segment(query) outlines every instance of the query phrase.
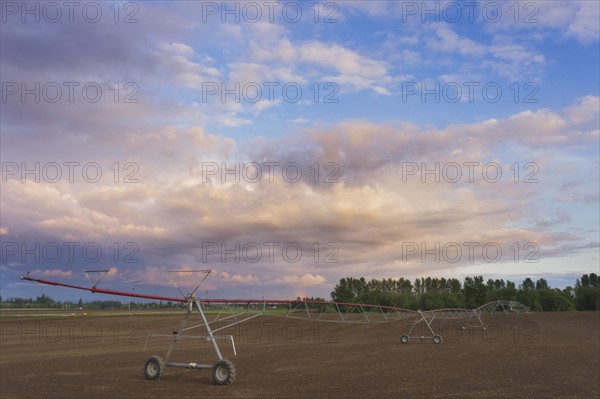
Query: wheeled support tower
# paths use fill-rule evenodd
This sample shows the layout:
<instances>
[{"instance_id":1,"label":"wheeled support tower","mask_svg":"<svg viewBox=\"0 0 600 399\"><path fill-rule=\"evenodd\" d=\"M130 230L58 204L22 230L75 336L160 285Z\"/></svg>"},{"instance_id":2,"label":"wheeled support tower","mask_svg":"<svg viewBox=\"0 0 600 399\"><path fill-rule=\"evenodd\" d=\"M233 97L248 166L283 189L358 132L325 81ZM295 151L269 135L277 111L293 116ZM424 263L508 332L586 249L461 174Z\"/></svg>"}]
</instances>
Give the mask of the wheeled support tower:
<instances>
[{"instance_id":1,"label":"wheeled support tower","mask_svg":"<svg viewBox=\"0 0 600 399\"><path fill-rule=\"evenodd\" d=\"M170 345L164 359L157 355L153 355L149 357L144 366L144 374L147 379L152 380L156 380L160 379L164 376L166 367L173 367L191 369L211 369L213 381L216 385L229 385L234 382L236 375L236 368L232 362L223 358L218 344L202 307L196 298L195 293L206 277L212 271L201 271L206 273L205 277L192 292L186 296L187 300L187 310L177 329L173 333ZM195 327L203 326L207 333L206 340L211 341L217 357L216 363L210 364L206 364L191 362L186 363L170 362L168 361L178 341L183 338L187 338L183 334L186 329L187 321L196 310L202 323ZM183 293L171 278L170 273L176 273L181 271L171 271L166 273L183 296ZM162 336L157 334L149 334L149 336Z\"/></svg>"},{"instance_id":2,"label":"wheeled support tower","mask_svg":"<svg viewBox=\"0 0 600 399\"><path fill-rule=\"evenodd\" d=\"M414 339L432 339L434 344L438 344L442 342L442 337L434 332L431 326L431 324L435 318L435 314L431 312L424 312L418 311L420 317L413 323L408 333L402 335L400 341L404 344L409 343L411 338ZM421 323L422 321L427 327L431 335L411 336L411 334L416 326Z\"/></svg>"}]
</instances>

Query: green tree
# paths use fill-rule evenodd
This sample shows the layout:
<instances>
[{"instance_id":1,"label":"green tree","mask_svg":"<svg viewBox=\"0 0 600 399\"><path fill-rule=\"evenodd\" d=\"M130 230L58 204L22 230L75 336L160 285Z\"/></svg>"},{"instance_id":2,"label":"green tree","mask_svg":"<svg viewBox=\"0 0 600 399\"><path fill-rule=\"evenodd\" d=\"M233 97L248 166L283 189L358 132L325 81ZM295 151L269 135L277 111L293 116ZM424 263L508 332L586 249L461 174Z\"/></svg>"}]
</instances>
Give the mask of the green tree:
<instances>
[{"instance_id":1,"label":"green tree","mask_svg":"<svg viewBox=\"0 0 600 399\"><path fill-rule=\"evenodd\" d=\"M549 287L547 282L545 279L541 278L536 281L535 288L537 290L545 290L549 289Z\"/></svg>"},{"instance_id":2,"label":"green tree","mask_svg":"<svg viewBox=\"0 0 600 399\"><path fill-rule=\"evenodd\" d=\"M600 289L598 277L595 273L591 273L590 275L584 274L581 278L576 280L575 287L575 297L574 301L576 309L585 311L596 310L600 310Z\"/></svg>"},{"instance_id":3,"label":"green tree","mask_svg":"<svg viewBox=\"0 0 600 399\"><path fill-rule=\"evenodd\" d=\"M486 286L484 282L483 276L477 276L473 277L465 277L463 285L463 292L465 305L469 308L474 309L482 305L486 302L486 295L487 291Z\"/></svg>"},{"instance_id":4,"label":"green tree","mask_svg":"<svg viewBox=\"0 0 600 399\"><path fill-rule=\"evenodd\" d=\"M518 291L517 296L517 301L518 301L527 306L534 311L541 311L542 307L539 300L539 291L529 288L525 289L525 288Z\"/></svg>"},{"instance_id":5,"label":"green tree","mask_svg":"<svg viewBox=\"0 0 600 399\"><path fill-rule=\"evenodd\" d=\"M558 289L544 289L542 290L537 290L539 294L539 302L541 307L543 311L566 311L575 310L572 298L566 293Z\"/></svg>"},{"instance_id":6,"label":"green tree","mask_svg":"<svg viewBox=\"0 0 600 399\"><path fill-rule=\"evenodd\" d=\"M521 287L523 290L534 289L535 287L535 285L531 278L527 277L523 282L521 286Z\"/></svg>"}]
</instances>

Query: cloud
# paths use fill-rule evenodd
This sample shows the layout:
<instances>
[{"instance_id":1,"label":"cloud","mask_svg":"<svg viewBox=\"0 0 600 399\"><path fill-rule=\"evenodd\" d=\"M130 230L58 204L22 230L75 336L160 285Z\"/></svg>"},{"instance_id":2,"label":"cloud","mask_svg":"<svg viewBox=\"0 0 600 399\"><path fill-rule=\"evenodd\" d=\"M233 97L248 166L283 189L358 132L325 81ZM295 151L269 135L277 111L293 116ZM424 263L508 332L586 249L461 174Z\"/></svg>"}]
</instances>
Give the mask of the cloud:
<instances>
[{"instance_id":1,"label":"cloud","mask_svg":"<svg viewBox=\"0 0 600 399\"><path fill-rule=\"evenodd\" d=\"M515 43L514 38L497 35L494 39L495 43L491 44L488 48L489 53L492 55L493 59L484 61L482 65L495 71L499 76L503 76L514 80L521 79L524 75L536 78L543 73L543 67L547 64L544 55L534 50L532 45L527 47L522 44Z\"/></svg>"},{"instance_id":2,"label":"cloud","mask_svg":"<svg viewBox=\"0 0 600 399\"><path fill-rule=\"evenodd\" d=\"M82 199L77 200L78 194L69 191L68 186L53 185L46 185L27 181L23 183L17 180L10 180L4 183L2 203L3 209L3 217L11 227L11 232L18 235L24 232L23 228L15 226L17 219L39 232L46 231L52 231L55 236L64 239L69 237L96 240L113 235L134 237L151 236L159 237L166 235L167 229L159 225L150 225L141 218L136 217L134 213L130 213L135 206L128 205L129 201L135 201L135 186L129 192L134 194L134 198L127 198L122 188L100 188L95 192L85 192L81 194ZM101 197L108 198L112 201L110 207Z\"/></svg>"},{"instance_id":3,"label":"cloud","mask_svg":"<svg viewBox=\"0 0 600 399\"><path fill-rule=\"evenodd\" d=\"M486 52L486 47L470 39L462 38L447 26L440 26L435 29L435 37L432 37L427 41L426 46L431 49L437 51L453 53L458 53L465 56L483 56Z\"/></svg>"},{"instance_id":4,"label":"cloud","mask_svg":"<svg viewBox=\"0 0 600 399\"><path fill-rule=\"evenodd\" d=\"M301 84L311 80L312 75L321 80L329 79L343 85L349 90L372 90L379 94L387 94L383 88L384 83L393 79L389 74L389 66L385 61L376 60L335 43L328 43L315 40L293 43L289 38L285 37L276 42L271 37L262 42L255 40L249 41L250 56L257 63L235 63L230 76L231 81L255 82L267 79L297 82ZM285 64L286 68L272 67Z\"/></svg>"},{"instance_id":5,"label":"cloud","mask_svg":"<svg viewBox=\"0 0 600 399\"><path fill-rule=\"evenodd\" d=\"M579 125L593 122L598 119L598 111L600 108L600 97L589 95L578 99L574 105L565 108L565 113L575 125Z\"/></svg>"},{"instance_id":6,"label":"cloud","mask_svg":"<svg viewBox=\"0 0 600 399\"><path fill-rule=\"evenodd\" d=\"M69 278L73 276L73 272L69 270L67 271L59 269L35 269L30 272L32 276L39 276L55 278Z\"/></svg>"},{"instance_id":7,"label":"cloud","mask_svg":"<svg viewBox=\"0 0 600 399\"><path fill-rule=\"evenodd\" d=\"M495 29L480 35L468 35L469 32L460 31L455 24L441 23L426 23L415 26L413 35L408 37L387 33L382 48L385 52L387 61L396 66L402 66L405 74L421 75L423 79L432 78L438 67L441 74L461 76L460 80L467 81L471 80L480 81L485 77L489 79L501 77L520 81L524 76L537 81L544 72L548 60L538 48L540 42L530 37L523 37L513 32L509 34L502 29L502 23L494 24Z\"/></svg>"},{"instance_id":8,"label":"cloud","mask_svg":"<svg viewBox=\"0 0 600 399\"><path fill-rule=\"evenodd\" d=\"M600 40L600 28L597 23L600 17L600 7L596 1L577 0L566 2L545 2L535 3L535 7L527 6L527 1L522 1L520 5L523 12L523 21L526 16L530 16L528 24L521 24L517 27L536 30L558 30L565 38L574 38L582 44L589 44Z\"/></svg>"},{"instance_id":9,"label":"cloud","mask_svg":"<svg viewBox=\"0 0 600 399\"><path fill-rule=\"evenodd\" d=\"M257 277L250 274L246 275L236 274L232 274L225 272L217 272L219 277L225 282L237 284L248 285L256 285L261 284L261 280Z\"/></svg>"},{"instance_id":10,"label":"cloud","mask_svg":"<svg viewBox=\"0 0 600 399\"><path fill-rule=\"evenodd\" d=\"M140 265L108 262L113 278L132 278L160 285L165 270L208 264L223 270L231 285L306 285L320 289L341 276L367 274L374 276L412 275L426 271L445 273L460 265L401 260L403 242L494 241L510 247L512 240L536 241L562 255L590 255L587 249L560 242L589 241L588 232L572 229L579 220L596 221L598 196L590 182L597 181L598 97L584 87L580 98L563 108L564 98L541 104L496 104L490 112L475 104L468 111L468 122L438 122L442 120L460 121L466 111L441 104L427 104L427 124L413 121L413 107L394 108L399 83L406 79L443 81L515 79L541 80L558 57L551 42L559 40L588 44L597 42L595 2L540 2L539 24L490 24L467 31L457 24L410 23L410 35L396 34L397 4L341 5L341 20L353 23L356 17L387 15L384 21L365 20L358 35L347 36L341 27L277 23L237 24L198 21L198 3L184 1L169 9L153 3L144 8L144 22L136 26L36 24L29 35L21 24L2 26L3 80L97 80L109 94L111 82L137 82L139 103L116 103L109 97L97 103L30 104L15 100L2 105L2 160L25 162L100 162L104 173L102 182L22 182L17 177L2 183L2 237L18 242L100 241L104 244L135 242L140 248ZM327 108L304 102L289 104L280 100L251 102L222 101L219 94L203 102L202 84L208 81L227 84L258 82L337 82L348 103ZM205 164L268 162L299 163L303 173L298 183L284 180L280 166L271 182L264 167L261 181L224 182L220 175L206 177ZM218 254L207 260L203 245L208 242L233 244L255 242L263 247L263 259L251 264ZM441 169L451 163L462 165L462 180L456 184L419 173L406 177L406 165ZM464 162L500 165L503 179L491 184L478 168L471 182ZM280 249L287 243L299 244L303 255L296 263L284 258ZM125 161L137 165L136 183L124 184ZM537 165L538 184L521 184L531 169L522 169L526 163ZM279 243L271 261L264 243ZM78 274L82 264L63 265ZM114 181L115 164L121 177Z\"/></svg>"},{"instance_id":11,"label":"cloud","mask_svg":"<svg viewBox=\"0 0 600 399\"><path fill-rule=\"evenodd\" d=\"M140 141L138 145L152 155L139 160L140 170L157 168L155 148L170 148L185 160L188 149L212 154L210 158L190 156L185 163L167 166L162 175L147 173L139 184L102 186L37 183L11 180L3 184L3 223L15 242L33 235L56 240L100 240L109 244L133 241L139 245L143 263L137 266L117 264L119 276L165 287L163 271L207 263L226 273L222 283L268 286L290 284L318 287L345 275L368 274L375 276L414 275L431 266L431 271L448 269L448 265L430 260L423 264L419 252L404 262L403 245L411 243L431 245L453 242L497 242L508 254L514 242L533 242L552 248L567 239L554 233L576 220L564 197L581 198L581 205L598 203L584 183L567 188L562 187L576 176L595 176L585 158L576 163L559 155L569 148L586 147L595 140L589 133L598 122L593 106L599 99L588 96L563 109L522 111L505 118L436 128L401 122L383 124L351 119L323 128L313 124L287 137L255 139L245 145L231 144L226 154L217 151L228 139L209 136L202 128L174 129L155 141ZM263 176L257 183L216 174L205 177L202 165L208 160L233 171L236 161L241 167L252 160L263 166ZM456 183L421 173L406 175L406 164L422 168L423 162L430 171L438 163L440 172L449 162L462 167L462 178ZM254 263L247 262L243 250L223 257L221 253L207 255L205 243L225 244L229 249L255 242L262 250L261 257ZM282 178L281 167L275 168L271 181L264 163L273 160L284 166L296 161L304 173L301 180L293 184ZM493 162L501 168L503 179L492 184L483 177L482 166ZM533 172L523 166L532 161L539 167L533 176L543 183L524 185L522 179ZM281 251L287 243L301 249L301 256L297 261ZM507 144L519 149L513 155L499 155ZM477 162L471 182L466 162ZM514 180L514 162L521 171L517 184ZM586 250L571 246L563 249L573 253ZM538 204L557 198L554 206ZM321 174L315 182L315 162ZM276 243L271 255L266 243ZM469 265L469 260L463 256L460 265ZM480 252L474 261L484 262ZM326 176L334 180L324 184ZM579 237L571 233L569 241Z\"/></svg>"},{"instance_id":12,"label":"cloud","mask_svg":"<svg viewBox=\"0 0 600 399\"><path fill-rule=\"evenodd\" d=\"M312 41L302 45L299 50L299 62L311 63L334 69L342 74L351 76L355 75L369 77L376 77L384 75L387 71L387 66L383 62L372 60L366 57L360 55L356 52L345 48L336 44L328 44L316 41Z\"/></svg>"},{"instance_id":13,"label":"cloud","mask_svg":"<svg viewBox=\"0 0 600 399\"><path fill-rule=\"evenodd\" d=\"M577 2L578 9L573 20L568 27L568 34L576 37L580 41L585 44L596 42L600 39L600 27L598 23L600 19L600 5L598 2L590 1L581 1Z\"/></svg>"},{"instance_id":14,"label":"cloud","mask_svg":"<svg viewBox=\"0 0 600 399\"><path fill-rule=\"evenodd\" d=\"M327 283L327 280L323 276L319 275L315 275L307 273L301 276L295 275L290 275L279 278L274 280L273 284L294 286L295 287L308 287L318 285L323 285Z\"/></svg>"},{"instance_id":15,"label":"cloud","mask_svg":"<svg viewBox=\"0 0 600 399\"><path fill-rule=\"evenodd\" d=\"M116 267L110 267L106 275L109 276L117 276L119 272L118 268Z\"/></svg>"}]
</instances>

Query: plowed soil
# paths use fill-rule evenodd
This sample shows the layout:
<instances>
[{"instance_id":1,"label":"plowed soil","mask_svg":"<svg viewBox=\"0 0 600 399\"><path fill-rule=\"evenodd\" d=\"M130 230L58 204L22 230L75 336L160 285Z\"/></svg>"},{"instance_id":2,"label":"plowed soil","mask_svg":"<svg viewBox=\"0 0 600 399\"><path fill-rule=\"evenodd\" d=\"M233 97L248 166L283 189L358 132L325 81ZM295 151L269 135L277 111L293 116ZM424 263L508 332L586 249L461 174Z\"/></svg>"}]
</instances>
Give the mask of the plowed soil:
<instances>
[{"instance_id":1,"label":"plowed soil","mask_svg":"<svg viewBox=\"0 0 600 399\"><path fill-rule=\"evenodd\" d=\"M225 332L234 336L236 357L229 337L218 342L224 356L235 364L238 376L231 386L217 386L213 384L210 370L195 370L168 367L162 380L152 381L144 379L143 366L149 355L166 355L170 337L152 337L145 349L148 332L171 335L181 319L181 314L166 314L105 315L90 313L86 316L80 311L60 317L47 315L18 317L13 312L3 312L0 360L0 397L5 398L272 398L429 398L433 397L470 398L548 398L553 397L600 398L600 312L505 314L482 315L489 329L461 329L463 320L433 322L443 339L441 344L414 338L407 344L400 343L400 335L410 327L411 321L365 324L324 323L273 316L260 316ZM211 344L201 339L181 340L169 361L213 364L217 358ZM424 330L412 334L425 334Z\"/></svg>"}]
</instances>

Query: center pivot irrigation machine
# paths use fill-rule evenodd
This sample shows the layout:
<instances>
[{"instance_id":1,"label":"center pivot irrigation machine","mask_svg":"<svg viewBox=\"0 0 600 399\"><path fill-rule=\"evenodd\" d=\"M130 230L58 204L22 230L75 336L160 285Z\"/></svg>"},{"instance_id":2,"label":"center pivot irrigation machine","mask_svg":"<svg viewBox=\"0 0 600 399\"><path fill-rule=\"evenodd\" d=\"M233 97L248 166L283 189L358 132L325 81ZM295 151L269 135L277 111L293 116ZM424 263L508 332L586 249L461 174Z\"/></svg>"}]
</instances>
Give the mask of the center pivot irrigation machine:
<instances>
[{"instance_id":1,"label":"center pivot irrigation machine","mask_svg":"<svg viewBox=\"0 0 600 399\"><path fill-rule=\"evenodd\" d=\"M236 369L233 363L223 357L217 341L224 339L230 341L235 355L237 355L233 335L216 337L215 333L268 313L268 309L275 307L286 307L286 313L280 316L325 322L350 323L371 323L395 321L416 318L409 332L401 336L401 343L407 343L412 339L431 339L437 345L443 340L432 328L433 319L468 319L463 328L472 327L487 328L481 319L482 312L508 311L530 311L525 305L512 301L494 301L473 310L465 309L442 309L427 311L417 311L387 306L351 303L302 300L236 299L198 299L196 293L202 284L214 270L175 270L166 272L167 277L179 292L182 297L170 297L98 288L99 282L108 274L109 270L83 270L91 287L87 287L33 278L28 274L20 279L48 285L64 287L105 294L183 303L187 306L185 315L172 335L148 333L146 348L151 337L169 337L171 341L165 356L152 355L145 361L144 374L149 381L164 378L166 367L193 369L211 369L213 382L218 385L231 385L236 378ZM172 354L178 341L186 338L210 340L216 355L216 361L211 364L207 363L189 362L185 363L168 361ZM192 274L201 275L199 282L188 294L181 290L173 276L182 274L188 275ZM425 323L430 335L410 336L413 330L419 323ZM187 326L191 316L197 312L201 324L191 326ZM209 322L205 312L205 306L217 311ZM186 331L202 328L204 335L185 335ZM210 327L215 323L227 321L227 325L216 328ZM100 276L94 279L89 276Z\"/></svg>"}]
</instances>

